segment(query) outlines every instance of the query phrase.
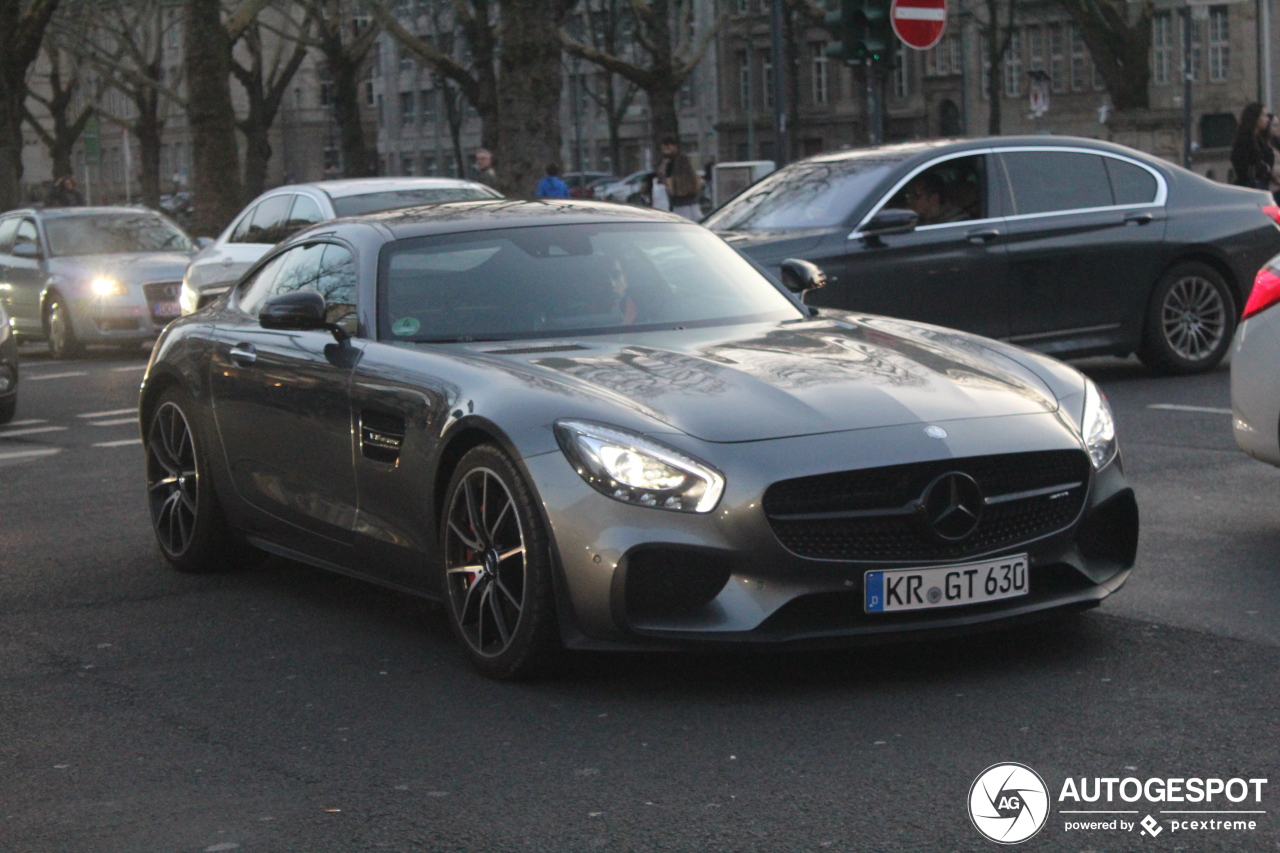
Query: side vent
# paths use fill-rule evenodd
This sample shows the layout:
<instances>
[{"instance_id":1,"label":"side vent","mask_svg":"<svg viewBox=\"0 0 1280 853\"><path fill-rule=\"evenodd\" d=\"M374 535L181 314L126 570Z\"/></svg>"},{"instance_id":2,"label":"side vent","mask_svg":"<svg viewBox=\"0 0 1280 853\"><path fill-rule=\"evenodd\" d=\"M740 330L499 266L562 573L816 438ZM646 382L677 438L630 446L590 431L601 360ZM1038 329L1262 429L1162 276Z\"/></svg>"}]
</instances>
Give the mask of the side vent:
<instances>
[{"instance_id":1,"label":"side vent","mask_svg":"<svg viewBox=\"0 0 1280 853\"><path fill-rule=\"evenodd\" d=\"M397 463L405 435L405 423L402 418L384 413L367 409L361 411L361 450L364 457L374 461L393 465Z\"/></svg>"}]
</instances>

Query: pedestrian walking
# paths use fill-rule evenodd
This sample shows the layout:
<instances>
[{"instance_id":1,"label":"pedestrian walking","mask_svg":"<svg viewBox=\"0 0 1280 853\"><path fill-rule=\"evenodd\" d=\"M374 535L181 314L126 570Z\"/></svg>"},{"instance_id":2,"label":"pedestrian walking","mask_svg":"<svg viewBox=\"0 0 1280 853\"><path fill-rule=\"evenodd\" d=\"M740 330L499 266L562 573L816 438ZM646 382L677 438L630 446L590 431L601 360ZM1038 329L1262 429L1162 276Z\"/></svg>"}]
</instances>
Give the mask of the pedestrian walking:
<instances>
[{"instance_id":1,"label":"pedestrian walking","mask_svg":"<svg viewBox=\"0 0 1280 853\"><path fill-rule=\"evenodd\" d=\"M83 198L76 188L74 178L68 174L56 179L46 199L46 207L63 207L82 206L84 202Z\"/></svg>"},{"instance_id":2,"label":"pedestrian walking","mask_svg":"<svg viewBox=\"0 0 1280 853\"><path fill-rule=\"evenodd\" d=\"M495 189L497 188L498 178L492 164L493 160L491 152L486 149L482 148L477 150L474 155L473 180Z\"/></svg>"},{"instance_id":3,"label":"pedestrian walking","mask_svg":"<svg viewBox=\"0 0 1280 853\"><path fill-rule=\"evenodd\" d=\"M1247 105L1243 110L1231 154L1231 161L1234 172L1234 184L1259 189L1270 189L1272 168L1275 164L1275 156L1269 140L1270 117L1259 103L1254 102Z\"/></svg>"},{"instance_id":4,"label":"pedestrian walking","mask_svg":"<svg viewBox=\"0 0 1280 853\"><path fill-rule=\"evenodd\" d=\"M687 156L680 152L678 140L671 136L661 139L660 148L664 159L659 167L658 175L667 192L671 211L694 221L701 220L702 214L699 199L702 186L701 179L693 168Z\"/></svg>"},{"instance_id":5,"label":"pedestrian walking","mask_svg":"<svg viewBox=\"0 0 1280 853\"><path fill-rule=\"evenodd\" d=\"M572 195L567 185L560 177L560 168L556 163L551 163L546 166L545 175L538 184L535 193L538 198L568 198Z\"/></svg>"}]
</instances>

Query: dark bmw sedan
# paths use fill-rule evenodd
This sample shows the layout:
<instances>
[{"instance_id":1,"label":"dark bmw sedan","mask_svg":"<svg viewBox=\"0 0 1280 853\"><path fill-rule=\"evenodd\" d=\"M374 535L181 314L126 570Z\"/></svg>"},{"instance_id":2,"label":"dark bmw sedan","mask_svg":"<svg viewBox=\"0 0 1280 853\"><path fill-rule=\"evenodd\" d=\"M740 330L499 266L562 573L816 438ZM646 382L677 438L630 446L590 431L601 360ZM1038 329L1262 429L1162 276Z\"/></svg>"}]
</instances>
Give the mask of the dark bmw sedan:
<instances>
[{"instance_id":1,"label":"dark bmw sedan","mask_svg":"<svg viewBox=\"0 0 1280 853\"><path fill-rule=\"evenodd\" d=\"M703 222L745 253L771 269L788 256L808 259L822 266L834 283L810 300L813 304L935 323L1017 343L1058 357L1137 353L1148 367L1164 372L1187 373L1210 369L1225 355L1257 270L1280 249L1280 212L1268 193L1216 183L1146 154L1109 143L1066 137L1033 136L906 144L821 155L787 166L745 191Z\"/></svg>"},{"instance_id":2,"label":"dark bmw sedan","mask_svg":"<svg viewBox=\"0 0 1280 853\"><path fill-rule=\"evenodd\" d=\"M712 233L671 214L590 202L495 201L450 204L325 223L274 248L219 301L168 326L154 350L140 398L151 516L161 551L181 571L211 571L242 562L257 549L443 601L453 629L479 669L500 678L542 669L562 649L674 648L727 643L821 643L967 629L1095 605L1124 584L1135 558L1138 507L1124 477L1110 409L1093 382L1054 359L969 334L861 313L805 307L796 294L824 283L821 271L801 260L786 263L786 285L770 279Z\"/></svg>"}]
</instances>

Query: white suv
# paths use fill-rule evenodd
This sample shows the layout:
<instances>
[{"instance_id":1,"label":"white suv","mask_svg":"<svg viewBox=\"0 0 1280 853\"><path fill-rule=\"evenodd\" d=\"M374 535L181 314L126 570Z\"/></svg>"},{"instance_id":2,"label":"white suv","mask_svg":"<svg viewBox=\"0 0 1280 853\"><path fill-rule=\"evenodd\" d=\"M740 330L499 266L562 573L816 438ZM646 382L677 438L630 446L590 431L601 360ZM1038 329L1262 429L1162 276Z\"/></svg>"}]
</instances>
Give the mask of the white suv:
<instances>
[{"instance_id":1,"label":"white suv","mask_svg":"<svg viewBox=\"0 0 1280 853\"><path fill-rule=\"evenodd\" d=\"M336 180L279 187L264 193L247 206L213 243L194 257L183 277L180 299L182 314L192 313L227 291L247 269L277 243L307 226L331 219L436 203L501 198L501 193L477 182L447 178L370 178Z\"/></svg>"}]
</instances>

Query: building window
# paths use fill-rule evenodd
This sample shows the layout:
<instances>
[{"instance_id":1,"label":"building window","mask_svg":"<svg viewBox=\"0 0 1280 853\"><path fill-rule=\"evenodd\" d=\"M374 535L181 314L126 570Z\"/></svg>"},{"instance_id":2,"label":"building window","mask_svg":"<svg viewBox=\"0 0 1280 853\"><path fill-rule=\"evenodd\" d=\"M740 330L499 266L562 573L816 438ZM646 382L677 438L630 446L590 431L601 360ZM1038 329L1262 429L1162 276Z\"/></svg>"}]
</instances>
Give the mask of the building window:
<instances>
[{"instance_id":1,"label":"building window","mask_svg":"<svg viewBox=\"0 0 1280 853\"><path fill-rule=\"evenodd\" d=\"M905 46L899 41L895 54L895 66L893 72L893 91L896 98L901 99L906 99L910 95L909 84L909 71Z\"/></svg>"},{"instance_id":2,"label":"building window","mask_svg":"<svg viewBox=\"0 0 1280 853\"><path fill-rule=\"evenodd\" d=\"M1028 70L1032 72L1045 70L1045 49L1044 28L1040 26L1031 26L1026 29L1028 52Z\"/></svg>"},{"instance_id":3,"label":"building window","mask_svg":"<svg viewBox=\"0 0 1280 853\"><path fill-rule=\"evenodd\" d=\"M736 10L738 14L746 14L750 12L750 5L749 0L737 0L736 5Z\"/></svg>"},{"instance_id":4,"label":"building window","mask_svg":"<svg viewBox=\"0 0 1280 853\"><path fill-rule=\"evenodd\" d=\"M416 70L416 62L413 56L405 52L401 52L399 59L399 70L402 72L412 72Z\"/></svg>"},{"instance_id":5,"label":"building window","mask_svg":"<svg viewBox=\"0 0 1280 853\"><path fill-rule=\"evenodd\" d=\"M431 125L436 122L436 93L434 89L422 89L419 94L421 122L424 126Z\"/></svg>"},{"instance_id":6,"label":"building window","mask_svg":"<svg viewBox=\"0 0 1280 853\"><path fill-rule=\"evenodd\" d=\"M383 126L384 122L384 111L383 96L380 94L376 96L376 114L378 126Z\"/></svg>"},{"instance_id":7,"label":"building window","mask_svg":"<svg viewBox=\"0 0 1280 853\"><path fill-rule=\"evenodd\" d=\"M333 173L342 171L342 165L341 150L335 138L331 135L326 137L323 148L323 168L326 173Z\"/></svg>"},{"instance_id":8,"label":"building window","mask_svg":"<svg viewBox=\"0 0 1280 853\"><path fill-rule=\"evenodd\" d=\"M940 39L937 45L926 53L924 72L926 76L944 76L961 74L963 72L960 42L958 35L949 35Z\"/></svg>"},{"instance_id":9,"label":"building window","mask_svg":"<svg viewBox=\"0 0 1280 853\"><path fill-rule=\"evenodd\" d=\"M1022 66L1022 32L1013 32L1004 56L1004 86L1006 97L1018 97L1021 92Z\"/></svg>"},{"instance_id":10,"label":"building window","mask_svg":"<svg viewBox=\"0 0 1280 853\"><path fill-rule=\"evenodd\" d=\"M747 50L738 51L739 77L739 107L745 112L751 109L750 73L749 56Z\"/></svg>"},{"instance_id":11,"label":"building window","mask_svg":"<svg viewBox=\"0 0 1280 853\"><path fill-rule=\"evenodd\" d=\"M1152 44L1153 82L1158 85L1167 85L1173 80L1173 47L1172 16L1170 12L1162 12L1154 15L1152 19Z\"/></svg>"},{"instance_id":12,"label":"building window","mask_svg":"<svg viewBox=\"0 0 1280 853\"><path fill-rule=\"evenodd\" d=\"M1063 24L1052 24L1049 29L1049 43L1050 63L1049 70L1052 90L1056 92L1064 92L1067 88L1066 65L1066 34Z\"/></svg>"},{"instance_id":13,"label":"building window","mask_svg":"<svg viewBox=\"0 0 1280 853\"><path fill-rule=\"evenodd\" d=\"M415 123L416 115L414 93L410 91L399 93L400 105L400 117L402 126L411 126Z\"/></svg>"},{"instance_id":14,"label":"building window","mask_svg":"<svg viewBox=\"0 0 1280 853\"><path fill-rule=\"evenodd\" d=\"M412 154L405 154L401 153L401 171L404 176L415 176L415 160Z\"/></svg>"},{"instance_id":15,"label":"building window","mask_svg":"<svg viewBox=\"0 0 1280 853\"><path fill-rule=\"evenodd\" d=\"M1228 6L1216 6L1210 8L1208 23L1208 43L1209 79L1216 82L1226 80L1229 73L1230 59Z\"/></svg>"},{"instance_id":16,"label":"building window","mask_svg":"<svg viewBox=\"0 0 1280 853\"><path fill-rule=\"evenodd\" d=\"M761 76L763 89L761 101L765 110L771 110L774 104L773 93L773 65L770 51L760 51L762 72Z\"/></svg>"},{"instance_id":17,"label":"building window","mask_svg":"<svg viewBox=\"0 0 1280 853\"><path fill-rule=\"evenodd\" d=\"M1201 77L1202 43L1202 28L1197 21L1192 20L1188 23L1186 16L1180 16L1183 28L1190 26L1191 40L1191 50L1189 58L1189 72L1193 81L1199 81ZM1188 71L1185 64L1183 68L1184 74ZM1185 39L1180 42L1185 45Z\"/></svg>"},{"instance_id":18,"label":"building window","mask_svg":"<svg viewBox=\"0 0 1280 853\"><path fill-rule=\"evenodd\" d=\"M425 176L435 176L437 173L436 161L434 157L423 154L422 159L422 174Z\"/></svg>"},{"instance_id":19,"label":"building window","mask_svg":"<svg viewBox=\"0 0 1280 853\"><path fill-rule=\"evenodd\" d=\"M1077 92L1084 91L1088 83L1087 68L1087 47L1079 27L1071 26L1071 89Z\"/></svg>"},{"instance_id":20,"label":"building window","mask_svg":"<svg viewBox=\"0 0 1280 853\"><path fill-rule=\"evenodd\" d=\"M812 62L812 103L817 106L826 106L829 98L829 58L825 55L826 42L816 42L811 44Z\"/></svg>"}]
</instances>

